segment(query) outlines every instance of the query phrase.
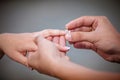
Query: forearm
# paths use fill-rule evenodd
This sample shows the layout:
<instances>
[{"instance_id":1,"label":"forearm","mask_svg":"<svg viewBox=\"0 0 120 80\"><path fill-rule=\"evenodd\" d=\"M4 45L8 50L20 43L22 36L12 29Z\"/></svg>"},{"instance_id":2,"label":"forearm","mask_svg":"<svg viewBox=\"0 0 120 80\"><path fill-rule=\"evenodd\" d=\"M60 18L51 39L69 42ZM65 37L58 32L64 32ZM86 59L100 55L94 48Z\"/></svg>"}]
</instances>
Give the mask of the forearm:
<instances>
[{"instance_id":1,"label":"forearm","mask_svg":"<svg viewBox=\"0 0 120 80\"><path fill-rule=\"evenodd\" d=\"M112 73L99 72L92 70L86 68L70 62L61 63L63 62L59 63L60 64L56 70L54 71L56 71L55 75L56 73L55 77L65 80L116 80L120 79L120 74Z\"/></svg>"}]
</instances>

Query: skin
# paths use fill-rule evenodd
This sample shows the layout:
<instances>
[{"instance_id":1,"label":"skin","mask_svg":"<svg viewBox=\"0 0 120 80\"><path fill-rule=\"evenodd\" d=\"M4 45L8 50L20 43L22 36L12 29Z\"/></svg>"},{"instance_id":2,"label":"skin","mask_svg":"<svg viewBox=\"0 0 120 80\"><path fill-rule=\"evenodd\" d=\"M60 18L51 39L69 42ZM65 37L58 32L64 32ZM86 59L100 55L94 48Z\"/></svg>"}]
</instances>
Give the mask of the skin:
<instances>
[{"instance_id":1,"label":"skin","mask_svg":"<svg viewBox=\"0 0 120 80\"><path fill-rule=\"evenodd\" d=\"M61 36L65 35L64 31L57 30L47 29L48 30L39 31L41 32L26 33L21 33L17 34L11 33L6 33L0 34L0 52L1 50L0 57L2 57L4 55L5 54L13 60L22 64L26 66L28 66L28 64L27 59L25 55L26 55L26 51L31 52L33 52L37 50L38 48L35 41L37 36L39 36L39 35L44 37L45 38L49 40L51 38L52 41L52 38L57 36ZM61 50L62 51L66 51L66 48L62 47L59 46ZM4 52L4 54L2 53Z\"/></svg>"},{"instance_id":2,"label":"skin","mask_svg":"<svg viewBox=\"0 0 120 80\"><path fill-rule=\"evenodd\" d=\"M74 45L74 47L79 49L82 48L87 49L91 49L93 50L106 60L111 62L115 62L120 63L120 35L118 31L116 31L116 30L108 19L104 16L84 16L82 17L81 17L70 22L66 25L66 28L71 31L71 37L66 36L66 38L70 43Z\"/></svg>"},{"instance_id":3,"label":"skin","mask_svg":"<svg viewBox=\"0 0 120 80\"><path fill-rule=\"evenodd\" d=\"M97 80L119 80L120 78L120 74L118 73L114 73L100 72L89 69L73 63L69 61L68 57L66 55L66 51L68 50L65 46L64 35L54 35L56 36L51 35L42 33L39 37L38 34L33 35L38 37L36 39L35 37L35 42L38 47L36 51L30 51L27 57L28 65L29 66L33 68L39 72L45 74L61 79L68 80ZM114 56L109 54L109 50L113 52L116 57L114 58L117 58L119 51L120 47L119 46L119 33L112 27L109 28L108 26L112 26L109 22L105 17L103 17L99 18L104 20L100 20L102 22L107 22L109 23L105 25L105 23L104 23L105 29L98 27L93 27L95 26L97 21L96 20L100 23L99 20L91 17L92 18L83 17L86 18L90 22L95 20L95 21L94 26L90 24L88 23L86 24L84 23L87 22L86 19L84 19L80 22L80 25L83 21L83 24L82 23L83 27L81 29L79 26L79 20L78 18L77 27L75 28L72 26L71 28L67 27L68 29L72 31L71 33L71 37L69 37L69 38L65 36L67 40L69 40L71 44L72 44L77 48L81 48L81 47L81 45L84 45L82 48L89 48L94 50L97 52L103 57L103 56L106 55ZM106 49L102 48L104 43L105 46L109 44L107 43L105 43L104 40L107 41L111 40L110 41L109 43L114 43L109 46L105 47L105 48ZM102 46L101 44L97 45L99 46L95 45L99 43L102 43ZM93 33L97 35L98 36L94 36ZM112 33L108 30L110 30L114 33ZM95 42L93 39L91 38L95 38ZM112 60L115 61L120 61L118 60ZM103 40L101 39L106 38ZM100 54L104 54L105 55L102 55ZM69 23L72 24L72 22ZM69 26L69 24L66 25ZM93 19L92 21L91 18ZM100 31L102 30L103 32ZM100 48L99 45L101 46ZM98 52L100 51L101 53ZM109 57L105 58L106 59ZM98 24L96 25L98 26ZM89 29L88 27L89 25ZM103 33L104 31L104 35ZM56 34L56 31L55 32ZM99 34L100 33L102 34ZM1 39L2 41L2 38ZM111 59L110 60L111 62Z\"/></svg>"},{"instance_id":4,"label":"skin","mask_svg":"<svg viewBox=\"0 0 120 80\"><path fill-rule=\"evenodd\" d=\"M38 50L35 52L29 52L28 61L29 66L33 68L39 72L40 73L46 74L63 80L119 80L120 78L120 74L116 73L112 73L102 72L95 71L84 67L71 62L68 58L66 58L65 52L62 52L59 47L58 47L52 42L40 36L40 38L39 36L37 40ZM47 46L47 51L46 49Z\"/></svg>"},{"instance_id":5,"label":"skin","mask_svg":"<svg viewBox=\"0 0 120 80\"><path fill-rule=\"evenodd\" d=\"M95 51L104 58L109 61L112 61L119 62L119 48L120 50L119 43L120 45L119 33L115 30L113 26L106 17L100 16L86 16L82 17L72 21L66 25L68 30L72 31L71 32L71 34L66 34L65 37L70 43L71 44L73 44L75 48L80 48L91 49ZM58 47L51 42L41 37L39 37L37 41L38 49L36 52L30 54L28 57L29 66L33 67L35 69L39 72L45 74L61 79L66 80L106 80L119 80L120 78L120 74L118 73L102 72L89 69L79 65L73 63L69 61L66 57L65 52L61 52ZM52 41L59 43L59 37ZM49 52L45 50L47 45ZM112 44L109 43L114 43ZM112 50L112 55L111 53Z\"/></svg>"}]
</instances>

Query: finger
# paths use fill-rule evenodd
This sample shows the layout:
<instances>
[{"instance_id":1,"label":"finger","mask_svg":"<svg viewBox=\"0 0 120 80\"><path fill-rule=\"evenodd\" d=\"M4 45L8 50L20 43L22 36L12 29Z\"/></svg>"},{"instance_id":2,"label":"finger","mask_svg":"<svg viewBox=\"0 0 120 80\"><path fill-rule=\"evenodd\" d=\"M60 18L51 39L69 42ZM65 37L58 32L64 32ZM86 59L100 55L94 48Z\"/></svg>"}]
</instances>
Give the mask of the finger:
<instances>
[{"instance_id":1,"label":"finger","mask_svg":"<svg viewBox=\"0 0 120 80\"><path fill-rule=\"evenodd\" d=\"M41 45L41 43L45 43L46 42L51 44L52 46L52 43L51 43L42 37L40 35L37 39L38 44L37 42L38 46L39 49L39 46L41 50L41 47L38 45ZM66 47L60 46L60 45L55 43L56 47L60 50L64 52L68 51L70 48L71 47L67 47L65 46ZM45 48L47 47L43 45Z\"/></svg>"},{"instance_id":2,"label":"finger","mask_svg":"<svg viewBox=\"0 0 120 80\"><path fill-rule=\"evenodd\" d=\"M13 54L11 58L17 62L22 64L26 66L28 66L27 59L27 57L26 57L19 52L14 52L14 56Z\"/></svg>"},{"instance_id":3,"label":"finger","mask_svg":"<svg viewBox=\"0 0 120 80\"><path fill-rule=\"evenodd\" d=\"M41 47L41 46L45 49L46 49L46 45L50 44L52 45L54 44L50 41L41 36L38 36L36 40L39 50L43 49ZM45 42L46 44L45 46L44 44Z\"/></svg>"},{"instance_id":4,"label":"finger","mask_svg":"<svg viewBox=\"0 0 120 80\"><path fill-rule=\"evenodd\" d=\"M53 43L59 44L59 37L58 36L56 37L53 38Z\"/></svg>"},{"instance_id":5,"label":"finger","mask_svg":"<svg viewBox=\"0 0 120 80\"><path fill-rule=\"evenodd\" d=\"M65 35L65 32L62 30L50 29L45 29L47 30L43 30L39 32L35 32L34 35L42 35L40 36L45 37L54 36Z\"/></svg>"},{"instance_id":6,"label":"finger","mask_svg":"<svg viewBox=\"0 0 120 80\"><path fill-rule=\"evenodd\" d=\"M46 39L50 41L54 40L53 39L51 36L46 38Z\"/></svg>"},{"instance_id":7,"label":"finger","mask_svg":"<svg viewBox=\"0 0 120 80\"><path fill-rule=\"evenodd\" d=\"M60 37L59 41L60 39L59 44L62 46L66 46L66 41L64 36L60 36Z\"/></svg>"},{"instance_id":8,"label":"finger","mask_svg":"<svg viewBox=\"0 0 120 80\"><path fill-rule=\"evenodd\" d=\"M69 41L70 46L71 45L75 43L76 42L71 42Z\"/></svg>"},{"instance_id":9,"label":"finger","mask_svg":"<svg viewBox=\"0 0 120 80\"><path fill-rule=\"evenodd\" d=\"M28 66L26 67L30 68L35 69L37 68L35 67L37 64L38 56L39 56L37 52L29 52L27 57L28 61Z\"/></svg>"},{"instance_id":10,"label":"finger","mask_svg":"<svg viewBox=\"0 0 120 80\"><path fill-rule=\"evenodd\" d=\"M94 46L95 45L89 42L77 42L73 44L75 48L82 49L91 49L95 51L96 51L96 47Z\"/></svg>"},{"instance_id":11,"label":"finger","mask_svg":"<svg viewBox=\"0 0 120 80\"><path fill-rule=\"evenodd\" d=\"M94 36L93 38L93 33L91 32L70 32L69 34L65 35L66 40L70 41L71 42L78 42L81 41L79 42L83 41L94 42L95 40Z\"/></svg>"},{"instance_id":12,"label":"finger","mask_svg":"<svg viewBox=\"0 0 120 80\"><path fill-rule=\"evenodd\" d=\"M63 52L65 52L69 51L70 47L64 46L58 45L60 44L55 44L58 49Z\"/></svg>"},{"instance_id":13,"label":"finger","mask_svg":"<svg viewBox=\"0 0 120 80\"><path fill-rule=\"evenodd\" d=\"M66 23L66 27L69 31L70 30L80 27L85 26L89 27L93 25L93 24L96 20L96 17L92 16L84 16L82 17L81 17L72 21L70 21L67 25Z\"/></svg>"},{"instance_id":14,"label":"finger","mask_svg":"<svg viewBox=\"0 0 120 80\"><path fill-rule=\"evenodd\" d=\"M84 32L88 32L92 31L92 27L88 27L85 26L77 28L71 30L71 32L79 31Z\"/></svg>"},{"instance_id":15,"label":"finger","mask_svg":"<svg viewBox=\"0 0 120 80\"><path fill-rule=\"evenodd\" d=\"M22 47L20 51L24 51L22 50L26 51L30 51L28 52L35 51L39 48L38 47L37 44L34 42L29 43L31 44L25 44L24 47Z\"/></svg>"}]
</instances>

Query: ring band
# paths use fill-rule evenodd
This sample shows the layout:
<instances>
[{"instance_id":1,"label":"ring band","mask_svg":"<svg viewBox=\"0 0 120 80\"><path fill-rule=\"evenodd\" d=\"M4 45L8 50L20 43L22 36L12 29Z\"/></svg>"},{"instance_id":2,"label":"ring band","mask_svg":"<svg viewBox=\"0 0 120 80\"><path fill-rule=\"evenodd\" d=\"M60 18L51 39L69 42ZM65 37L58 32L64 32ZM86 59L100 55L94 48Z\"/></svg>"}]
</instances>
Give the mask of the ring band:
<instances>
[{"instance_id":1,"label":"ring band","mask_svg":"<svg viewBox=\"0 0 120 80\"><path fill-rule=\"evenodd\" d=\"M28 57L29 56L29 52L27 50L25 56Z\"/></svg>"},{"instance_id":2,"label":"ring band","mask_svg":"<svg viewBox=\"0 0 120 80\"><path fill-rule=\"evenodd\" d=\"M26 53L25 57L27 57L28 59L29 53L27 50ZM27 67L31 70L35 70L33 68L28 65Z\"/></svg>"}]
</instances>

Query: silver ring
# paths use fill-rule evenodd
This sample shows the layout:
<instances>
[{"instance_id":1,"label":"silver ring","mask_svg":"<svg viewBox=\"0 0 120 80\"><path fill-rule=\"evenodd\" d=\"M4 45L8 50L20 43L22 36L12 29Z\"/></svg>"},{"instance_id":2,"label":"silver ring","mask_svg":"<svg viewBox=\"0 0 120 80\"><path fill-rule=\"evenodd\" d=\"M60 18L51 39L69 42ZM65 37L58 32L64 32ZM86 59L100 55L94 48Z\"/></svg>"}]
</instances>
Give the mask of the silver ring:
<instances>
[{"instance_id":1,"label":"silver ring","mask_svg":"<svg viewBox=\"0 0 120 80\"><path fill-rule=\"evenodd\" d=\"M29 56L29 52L27 51L26 50L25 57L28 57Z\"/></svg>"},{"instance_id":2,"label":"silver ring","mask_svg":"<svg viewBox=\"0 0 120 80\"><path fill-rule=\"evenodd\" d=\"M26 57L28 58L29 54L29 52L27 50L25 56ZM33 68L28 65L28 68L31 70L35 70Z\"/></svg>"}]
</instances>

